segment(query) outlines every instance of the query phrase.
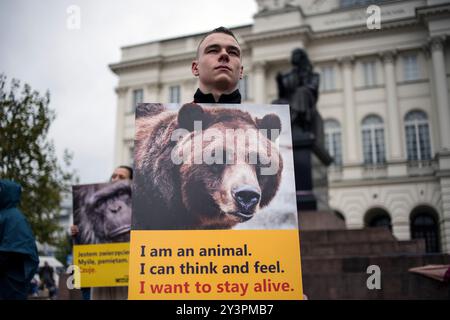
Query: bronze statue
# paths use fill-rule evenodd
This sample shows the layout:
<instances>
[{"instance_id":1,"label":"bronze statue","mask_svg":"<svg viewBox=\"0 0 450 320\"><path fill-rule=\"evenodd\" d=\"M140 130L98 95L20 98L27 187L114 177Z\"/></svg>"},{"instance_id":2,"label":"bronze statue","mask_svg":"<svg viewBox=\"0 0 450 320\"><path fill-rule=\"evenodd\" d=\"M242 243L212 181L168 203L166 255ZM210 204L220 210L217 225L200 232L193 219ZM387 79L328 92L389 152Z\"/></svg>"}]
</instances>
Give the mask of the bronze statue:
<instances>
[{"instance_id":1,"label":"bronze statue","mask_svg":"<svg viewBox=\"0 0 450 320\"><path fill-rule=\"evenodd\" d=\"M316 104L318 97L318 90L320 78L319 74L313 72L313 68L310 62L307 53L302 49L298 48L293 50L291 60L293 67L289 72L283 73L279 72L276 78L278 89L278 99L274 103L282 104L286 103L290 105L291 111L291 121L293 125L298 126L304 131L314 131L315 116L318 115L316 108Z\"/></svg>"},{"instance_id":2,"label":"bronze statue","mask_svg":"<svg viewBox=\"0 0 450 320\"><path fill-rule=\"evenodd\" d=\"M326 168L333 160L324 147L324 140L323 121L316 106L318 100L320 75L314 72L306 52L302 49L298 48L292 51L291 62L293 66L290 71L277 74L276 80L278 87L278 98L272 103L277 104L289 104L291 115L293 148L295 173L295 181L297 192L297 205L299 210L328 209L328 194Z\"/></svg>"}]
</instances>

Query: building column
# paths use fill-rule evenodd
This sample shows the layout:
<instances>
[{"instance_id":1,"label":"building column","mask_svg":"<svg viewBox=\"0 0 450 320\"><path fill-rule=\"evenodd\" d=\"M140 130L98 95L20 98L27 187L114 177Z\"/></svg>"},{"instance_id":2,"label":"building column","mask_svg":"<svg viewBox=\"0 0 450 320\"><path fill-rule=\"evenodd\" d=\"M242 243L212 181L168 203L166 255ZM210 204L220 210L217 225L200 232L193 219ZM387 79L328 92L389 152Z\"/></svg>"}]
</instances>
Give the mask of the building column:
<instances>
[{"instance_id":1,"label":"building column","mask_svg":"<svg viewBox=\"0 0 450 320\"><path fill-rule=\"evenodd\" d=\"M440 147L437 153L438 166L439 168L437 174L440 178L440 182L442 202L442 213L440 217L440 234L442 250L444 252L450 253L450 108L444 54L444 44L443 39L438 37L431 40L431 50L433 69L434 83L436 99L439 129L440 139Z\"/></svg>"},{"instance_id":2,"label":"building column","mask_svg":"<svg viewBox=\"0 0 450 320\"><path fill-rule=\"evenodd\" d=\"M446 174L448 175L440 178L440 182L442 201L442 214L440 217L439 226L440 224L440 232L441 246L442 252L450 253L450 174ZM445 161L450 164L450 153L447 153ZM450 165L447 166L450 170ZM439 156L442 157L442 154Z\"/></svg>"},{"instance_id":3,"label":"building column","mask_svg":"<svg viewBox=\"0 0 450 320\"><path fill-rule=\"evenodd\" d=\"M128 87L119 87L115 89L118 99L116 118L115 146L115 150L114 163L115 167L122 164L124 155L123 156L124 142L125 119L125 115L127 108L127 100L129 89Z\"/></svg>"},{"instance_id":4,"label":"building column","mask_svg":"<svg viewBox=\"0 0 450 320\"><path fill-rule=\"evenodd\" d=\"M392 231L394 236L399 240L410 240L411 238L410 228L409 213L402 207L403 208L399 208L396 210L391 212L392 221L391 219L392 227Z\"/></svg>"},{"instance_id":5,"label":"building column","mask_svg":"<svg viewBox=\"0 0 450 320\"><path fill-rule=\"evenodd\" d=\"M395 58L394 52L386 52L382 54L382 58L384 66L385 80L387 115L389 144L389 160L399 160L404 159L404 155L402 141L402 129L399 112L397 96L397 87L394 62Z\"/></svg>"},{"instance_id":6,"label":"building column","mask_svg":"<svg viewBox=\"0 0 450 320\"><path fill-rule=\"evenodd\" d=\"M342 66L344 99L345 122L343 125L346 143L344 145L345 152L344 153L344 164L354 164L359 163L358 148L360 144L358 140L359 135L357 132L356 122L357 124L354 96L353 69L353 59L350 57L345 57L340 61Z\"/></svg>"},{"instance_id":7,"label":"building column","mask_svg":"<svg viewBox=\"0 0 450 320\"><path fill-rule=\"evenodd\" d=\"M266 86L265 71L266 63L263 61L258 61L253 64L253 72L254 86L253 90L254 94L254 100L256 104L267 104L266 97Z\"/></svg>"},{"instance_id":8,"label":"building column","mask_svg":"<svg viewBox=\"0 0 450 320\"><path fill-rule=\"evenodd\" d=\"M434 38L431 42L432 59L435 88L439 125L440 140L441 143L440 150L450 150L450 110L447 81L444 56L443 40L440 38Z\"/></svg>"},{"instance_id":9,"label":"building column","mask_svg":"<svg viewBox=\"0 0 450 320\"><path fill-rule=\"evenodd\" d=\"M152 83L147 85L146 90L144 97L144 102L149 103L159 103L161 102L160 98L160 87L158 83Z\"/></svg>"},{"instance_id":10,"label":"building column","mask_svg":"<svg viewBox=\"0 0 450 320\"><path fill-rule=\"evenodd\" d=\"M357 212L354 210L347 210L345 215L346 217L346 228L349 229L360 229L364 228L363 214L362 216L361 213Z\"/></svg>"},{"instance_id":11,"label":"building column","mask_svg":"<svg viewBox=\"0 0 450 320\"><path fill-rule=\"evenodd\" d=\"M197 78L190 78L192 79L184 80L182 84L181 95L181 103L186 103L192 101L193 101L195 92L196 92L197 86Z\"/></svg>"}]
</instances>

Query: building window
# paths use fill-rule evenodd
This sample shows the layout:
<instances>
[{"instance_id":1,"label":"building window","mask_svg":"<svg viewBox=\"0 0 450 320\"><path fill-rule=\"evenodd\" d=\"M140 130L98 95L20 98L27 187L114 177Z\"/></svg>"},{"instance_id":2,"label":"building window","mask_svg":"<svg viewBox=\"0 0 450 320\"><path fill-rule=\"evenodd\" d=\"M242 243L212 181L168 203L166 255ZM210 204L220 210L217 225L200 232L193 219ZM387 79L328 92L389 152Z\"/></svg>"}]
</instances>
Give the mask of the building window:
<instances>
[{"instance_id":1,"label":"building window","mask_svg":"<svg viewBox=\"0 0 450 320\"><path fill-rule=\"evenodd\" d=\"M343 8L347 8L355 6L367 6L371 4L376 4L387 0L340 0L340 7Z\"/></svg>"},{"instance_id":2,"label":"building window","mask_svg":"<svg viewBox=\"0 0 450 320\"><path fill-rule=\"evenodd\" d=\"M388 212L380 208L373 208L366 213L365 218L365 226L370 228L375 227L383 227L389 229L392 233L392 227L391 218Z\"/></svg>"},{"instance_id":3,"label":"building window","mask_svg":"<svg viewBox=\"0 0 450 320\"><path fill-rule=\"evenodd\" d=\"M129 164L132 168L134 165L134 145L130 146L129 147Z\"/></svg>"},{"instance_id":4,"label":"building window","mask_svg":"<svg viewBox=\"0 0 450 320\"><path fill-rule=\"evenodd\" d=\"M390 230L392 230L391 220L389 216L385 215L381 216L377 216L373 218L372 219L369 224L369 227L384 227Z\"/></svg>"},{"instance_id":5,"label":"building window","mask_svg":"<svg viewBox=\"0 0 450 320\"><path fill-rule=\"evenodd\" d=\"M330 155L335 159L333 165L338 166L342 166L342 156L341 133L341 127L338 121L334 120L326 120L324 124L325 132L325 146Z\"/></svg>"},{"instance_id":6,"label":"building window","mask_svg":"<svg viewBox=\"0 0 450 320\"><path fill-rule=\"evenodd\" d=\"M321 79L320 86L322 91L327 91L334 90L335 88L335 76L334 67L330 66L326 67L323 67L321 71Z\"/></svg>"},{"instance_id":7,"label":"building window","mask_svg":"<svg viewBox=\"0 0 450 320\"><path fill-rule=\"evenodd\" d=\"M239 82L239 87L238 87L241 94L242 101L245 101L250 99L249 90L249 84L248 77L246 74Z\"/></svg>"},{"instance_id":8,"label":"building window","mask_svg":"<svg viewBox=\"0 0 450 320\"><path fill-rule=\"evenodd\" d=\"M408 161L412 161L431 160L431 147L428 121L426 113L422 111L412 111L405 115L405 129Z\"/></svg>"},{"instance_id":9,"label":"building window","mask_svg":"<svg viewBox=\"0 0 450 320\"><path fill-rule=\"evenodd\" d=\"M179 85L169 86L169 102L172 103L180 103L180 92L181 90Z\"/></svg>"},{"instance_id":10,"label":"building window","mask_svg":"<svg viewBox=\"0 0 450 320\"><path fill-rule=\"evenodd\" d=\"M418 66L417 55L413 54L409 55L403 56L403 64L404 80L406 81L415 80L419 78L419 71Z\"/></svg>"},{"instance_id":11,"label":"building window","mask_svg":"<svg viewBox=\"0 0 450 320\"><path fill-rule=\"evenodd\" d=\"M139 103L143 103L143 89L136 89L138 90L133 90L133 99L132 112L135 112L136 108Z\"/></svg>"},{"instance_id":12,"label":"building window","mask_svg":"<svg viewBox=\"0 0 450 320\"><path fill-rule=\"evenodd\" d=\"M368 165L377 164L381 164L385 163L385 153L384 130L383 120L379 116L372 115L365 118L362 123L362 133L364 160L364 164Z\"/></svg>"},{"instance_id":13,"label":"building window","mask_svg":"<svg viewBox=\"0 0 450 320\"><path fill-rule=\"evenodd\" d=\"M367 87L375 86L377 84L376 75L376 65L375 61L372 61L368 62L364 62L362 66L363 66L364 81L364 85Z\"/></svg>"},{"instance_id":14,"label":"building window","mask_svg":"<svg viewBox=\"0 0 450 320\"><path fill-rule=\"evenodd\" d=\"M412 239L425 239L426 253L433 253L440 252L439 239L439 226L437 220L435 216L429 209L425 208L419 208L414 210L411 216L410 222L411 234Z\"/></svg>"}]
</instances>

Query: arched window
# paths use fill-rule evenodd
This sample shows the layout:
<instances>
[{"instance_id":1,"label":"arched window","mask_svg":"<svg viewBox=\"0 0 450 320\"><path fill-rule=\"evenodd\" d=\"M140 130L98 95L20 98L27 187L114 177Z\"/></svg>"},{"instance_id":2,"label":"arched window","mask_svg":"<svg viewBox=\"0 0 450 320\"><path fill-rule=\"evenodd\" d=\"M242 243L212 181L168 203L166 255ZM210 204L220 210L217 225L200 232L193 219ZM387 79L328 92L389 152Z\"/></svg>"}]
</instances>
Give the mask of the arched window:
<instances>
[{"instance_id":1,"label":"arched window","mask_svg":"<svg viewBox=\"0 0 450 320\"><path fill-rule=\"evenodd\" d=\"M340 7L343 8L348 8L354 6L367 6L370 4L374 4L382 2L384 0L340 0Z\"/></svg>"},{"instance_id":2,"label":"arched window","mask_svg":"<svg viewBox=\"0 0 450 320\"><path fill-rule=\"evenodd\" d=\"M385 163L385 152L384 131L384 127L383 120L379 116L372 115L365 117L362 123L362 136L364 159L364 164L380 164Z\"/></svg>"},{"instance_id":3,"label":"arched window","mask_svg":"<svg viewBox=\"0 0 450 320\"><path fill-rule=\"evenodd\" d=\"M439 227L437 215L432 208L424 207L419 207L414 210L411 214L410 222L411 234L412 239L425 239L426 249L426 253L433 253L440 252L439 237Z\"/></svg>"},{"instance_id":4,"label":"arched window","mask_svg":"<svg viewBox=\"0 0 450 320\"><path fill-rule=\"evenodd\" d=\"M341 133L341 127L338 121L334 120L326 120L324 124L325 134L325 146L330 155L334 158L334 165L338 166L342 166L342 156Z\"/></svg>"},{"instance_id":5,"label":"arched window","mask_svg":"<svg viewBox=\"0 0 450 320\"><path fill-rule=\"evenodd\" d=\"M365 216L365 226L368 227L384 227L392 231L391 217L390 216L388 212L380 208L375 208L368 211Z\"/></svg>"},{"instance_id":6,"label":"arched window","mask_svg":"<svg viewBox=\"0 0 450 320\"><path fill-rule=\"evenodd\" d=\"M407 151L407 156L409 161L431 160L431 147L429 129L428 119L426 113L422 111L412 111L407 113L405 117L405 128Z\"/></svg>"}]
</instances>

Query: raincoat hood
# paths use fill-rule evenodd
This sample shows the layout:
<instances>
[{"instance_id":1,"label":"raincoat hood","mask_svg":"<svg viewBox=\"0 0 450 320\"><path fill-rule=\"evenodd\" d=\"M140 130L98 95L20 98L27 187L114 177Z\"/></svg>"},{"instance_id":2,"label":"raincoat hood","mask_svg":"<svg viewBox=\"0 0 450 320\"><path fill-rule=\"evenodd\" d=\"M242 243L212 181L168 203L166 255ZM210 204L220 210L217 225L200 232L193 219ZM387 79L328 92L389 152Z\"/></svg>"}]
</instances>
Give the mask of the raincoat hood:
<instances>
[{"instance_id":1,"label":"raincoat hood","mask_svg":"<svg viewBox=\"0 0 450 320\"><path fill-rule=\"evenodd\" d=\"M38 254L34 236L32 231L25 217L17 207L19 203L21 194L21 187L16 183L6 180L0 180L0 255L3 261L12 254L16 257L20 257L20 261L15 260L14 267L7 263L2 266L5 270L0 273L0 299L5 299L26 298L27 289L30 282L37 270L39 262Z\"/></svg>"},{"instance_id":2,"label":"raincoat hood","mask_svg":"<svg viewBox=\"0 0 450 320\"><path fill-rule=\"evenodd\" d=\"M6 180L0 180L0 211L6 209L17 207L20 201L21 193L21 186L18 184L14 182Z\"/></svg>"}]
</instances>

